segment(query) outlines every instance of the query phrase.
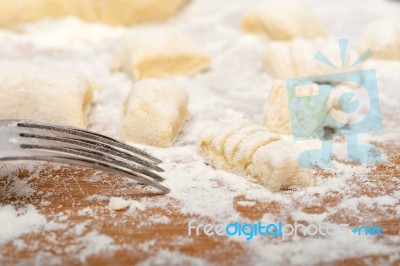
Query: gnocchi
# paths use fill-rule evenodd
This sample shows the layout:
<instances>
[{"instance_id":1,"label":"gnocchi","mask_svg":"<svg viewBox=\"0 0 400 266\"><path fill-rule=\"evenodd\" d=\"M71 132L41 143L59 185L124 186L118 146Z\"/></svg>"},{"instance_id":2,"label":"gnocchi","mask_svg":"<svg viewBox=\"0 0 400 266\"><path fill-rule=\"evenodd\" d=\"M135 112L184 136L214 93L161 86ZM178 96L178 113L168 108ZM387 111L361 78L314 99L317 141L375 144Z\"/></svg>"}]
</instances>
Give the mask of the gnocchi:
<instances>
[{"instance_id":1,"label":"gnocchi","mask_svg":"<svg viewBox=\"0 0 400 266\"><path fill-rule=\"evenodd\" d=\"M336 40L326 39L317 39L311 40L301 39L297 39L290 42L277 41L268 43L262 56L263 63L267 71L274 77L280 79L285 79L297 77L302 77L326 74L336 73L343 70L339 68L337 69L318 61L314 58L316 53L320 51L336 65L340 65L341 59ZM350 63L354 62L356 58L356 53L353 51L349 51L345 64L345 68Z\"/></svg>"},{"instance_id":2,"label":"gnocchi","mask_svg":"<svg viewBox=\"0 0 400 266\"><path fill-rule=\"evenodd\" d=\"M311 13L308 8L294 1L284 1L270 0L248 11L242 19L241 24L242 29L246 32L260 34L270 39L281 40L290 40L296 38L313 38L325 36L326 32L318 20Z\"/></svg>"},{"instance_id":3,"label":"gnocchi","mask_svg":"<svg viewBox=\"0 0 400 266\"><path fill-rule=\"evenodd\" d=\"M362 66L363 69L374 69L377 71L378 79L378 81L380 76L387 77L386 79L390 77L396 77L400 71L400 61L398 60L377 60L371 59L373 60L368 60L363 63Z\"/></svg>"},{"instance_id":4,"label":"gnocchi","mask_svg":"<svg viewBox=\"0 0 400 266\"><path fill-rule=\"evenodd\" d=\"M365 52L368 48L373 52L372 57L377 59L394 60L400 60L400 18L393 18L389 17L373 21L366 27L365 31L361 40L360 48L360 52Z\"/></svg>"},{"instance_id":5,"label":"gnocchi","mask_svg":"<svg viewBox=\"0 0 400 266\"><path fill-rule=\"evenodd\" d=\"M294 186L313 186L313 181L309 169L303 169L298 166L297 159L298 151L293 147L285 143L278 134L268 132L264 127L253 125L246 120L225 124L209 129L202 135L200 143L200 151L202 156L206 163L218 168L251 178L274 191Z\"/></svg>"},{"instance_id":6,"label":"gnocchi","mask_svg":"<svg viewBox=\"0 0 400 266\"><path fill-rule=\"evenodd\" d=\"M306 125L303 129L307 128L307 134L310 136L315 136L322 137L324 134L324 128L328 127L334 129L342 128L348 121L345 117L340 117L341 123L336 122L328 116L328 112L335 112L341 110L341 106L336 104L341 94L337 93L339 86L345 86L354 90L349 84L341 83L334 87L331 95L324 100L320 101L316 101L311 99L307 102L303 101L302 109L297 110L300 112L304 112L304 114L299 114L299 117L304 117L304 122ZM272 132L281 134L292 135L292 130L289 109L289 103L286 85L284 81L280 80L276 80L273 84L264 109L264 121L266 128ZM295 96L318 94L317 84L313 83L308 86L302 86L301 92ZM312 114L316 117L309 117L309 110L313 110ZM303 122L299 121L297 123L301 124Z\"/></svg>"},{"instance_id":7,"label":"gnocchi","mask_svg":"<svg viewBox=\"0 0 400 266\"><path fill-rule=\"evenodd\" d=\"M137 82L127 98L123 107L123 112L121 132L121 139L126 141L164 147L172 145L181 129L188 115L187 111L188 99L188 92L173 81L150 79Z\"/></svg>"},{"instance_id":8,"label":"gnocchi","mask_svg":"<svg viewBox=\"0 0 400 266\"><path fill-rule=\"evenodd\" d=\"M86 0L22 0L16 1L4 0L0 0L0 26L11 26L16 24L28 22L40 19L46 17L58 17L74 15L89 21L98 21L111 24L128 25L149 21L163 20L173 15L181 9L188 0L171 0L167 1L161 0Z\"/></svg>"},{"instance_id":9,"label":"gnocchi","mask_svg":"<svg viewBox=\"0 0 400 266\"><path fill-rule=\"evenodd\" d=\"M45 120L78 127L85 128L87 124L87 116L92 98L93 92L97 86L77 74L73 73L39 67L26 63L6 61L0 61L0 119L34 119Z\"/></svg>"},{"instance_id":10,"label":"gnocchi","mask_svg":"<svg viewBox=\"0 0 400 266\"><path fill-rule=\"evenodd\" d=\"M142 28L134 30L130 36L123 40L114 55L111 66L112 70L122 70L136 80L140 80L146 78L168 78L185 75L189 75L203 70L207 68L209 64L209 57L187 37L181 33L171 28L165 27L142 27Z\"/></svg>"}]
</instances>

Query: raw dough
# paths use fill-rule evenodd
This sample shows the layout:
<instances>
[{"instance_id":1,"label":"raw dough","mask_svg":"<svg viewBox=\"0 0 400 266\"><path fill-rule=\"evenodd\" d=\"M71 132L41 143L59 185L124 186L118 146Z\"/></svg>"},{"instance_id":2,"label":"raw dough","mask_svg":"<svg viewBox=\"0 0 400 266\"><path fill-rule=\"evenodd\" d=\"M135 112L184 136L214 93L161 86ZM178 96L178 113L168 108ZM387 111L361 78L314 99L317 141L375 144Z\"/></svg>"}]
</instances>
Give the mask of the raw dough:
<instances>
[{"instance_id":1,"label":"raw dough","mask_svg":"<svg viewBox=\"0 0 400 266\"><path fill-rule=\"evenodd\" d=\"M400 19L398 18L388 17L390 18L384 18L373 21L366 27L364 34L362 38L359 52L362 53L369 49L373 52L372 58L391 60L400 60Z\"/></svg>"},{"instance_id":2,"label":"raw dough","mask_svg":"<svg viewBox=\"0 0 400 266\"><path fill-rule=\"evenodd\" d=\"M20 63L8 61L0 61L0 119L33 119L46 120L54 122L84 128L88 122L86 118L92 98L92 95L95 85L77 74L44 68L26 63Z\"/></svg>"},{"instance_id":3,"label":"raw dough","mask_svg":"<svg viewBox=\"0 0 400 266\"><path fill-rule=\"evenodd\" d=\"M129 208L128 212L132 214L138 210L143 211L145 210L145 206L141 203L139 201L133 200L126 200L120 197L111 197L109 201L109 207L113 210L119 211L120 210L124 210L128 208L129 206Z\"/></svg>"},{"instance_id":4,"label":"raw dough","mask_svg":"<svg viewBox=\"0 0 400 266\"><path fill-rule=\"evenodd\" d=\"M329 117L328 113L333 110L341 110L340 106L336 104L329 104L330 102L335 103L340 96L339 94L335 93L335 88L342 86L350 87L349 84L342 83L337 85L333 88L330 96L320 101L311 100L307 101L303 100L302 103L304 103L302 111L305 111L304 115L299 114L299 117L304 117L304 122L299 122L299 127L303 123L307 124L303 129L308 128L308 136L322 137L324 134L324 128L328 127L333 129L337 129L343 127L343 123L338 123ZM264 119L266 128L272 132L283 134L292 134L292 130L289 109L288 95L285 81L280 80L276 80L273 84L264 109ZM303 86L301 90L297 96L304 96L318 94L318 84L311 84L308 86ZM310 117L306 114L309 110L313 110L315 117ZM348 121L343 117L341 117L340 121L347 123ZM329 98L331 101L327 102Z\"/></svg>"},{"instance_id":5,"label":"raw dough","mask_svg":"<svg viewBox=\"0 0 400 266\"><path fill-rule=\"evenodd\" d=\"M131 201L123 199L124 198L118 197L111 197L109 201L109 207L113 210L122 210L126 209L131 205Z\"/></svg>"},{"instance_id":6,"label":"raw dough","mask_svg":"<svg viewBox=\"0 0 400 266\"><path fill-rule=\"evenodd\" d=\"M142 28L134 30L130 36L123 40L121 44L115 53L112 63L112 69L117 70L122 70L132 77L138 80L145 78L168 78L177 76L188 75L206 69L209 64L209 57L203 52L187 37L181 33L171 28L165 27L142 27Z\"/></svg>"},{"instance_id":7,"label":"raw dough","mask_svg":"<svg viewBox=\"0 0 400 266\"><path fill-rule=\"evenodd\" d=\"M188 1L186 0L89 0L0 0L0 26L10 26L15 24L28 22L40 19L46 17L59 17L73 15L89 21L98 21L106 23L115 24L130 25L148 21L154 21L167 19L176 13Z\"/></svg>"},{"instance_id":8,"label":"raw dough","mask_svg":"<svg viewBox=\"0 0 400 266\"><path fill-rule=\"evenodd\" d=\"M275 78L284 79L299 77L303 77L327 74L342 72L352 63L354 62L357 56L355 52L349 49L348 50L344 69L342 68L339 48L336 40L330 39L317 39L311 40L301 39L297 39L290 42L277 41L267 43L266 48L262 56L263 62L268 72ZM314 58L318 51L325 55L337 68L332 67L321 62ZM353 71L358 68L352 68Z\"/></svg>"},{"instance_id":9,"label":"raw dough","mask_svg":"<svg viewBox=\"0 0 400 266\"><path fill-rule=\"evenodd\" d=\"M264 109L264 117L265 125L268 130L272 132L283 134L292 134L290 116L288 104L288 99L285 81L280 80L276 80L273 84L268 97L267 102Z\"/></svg>"},{"instance_id":10,"label":"raw dough","mask_svg":"<svg viewBox=\"0 0 400 266\"><path fill-rule=\"evenodd\" d=\"M164 147L172 145L181 129L183 124L187 117L188 94L186 90L173 81L149 79L140 81L135 85L125 102L123 113L121 133L121 138L126 141Z\"/></svg>"},{"instance_id":11,"label":"raw dough","mask_svg":"<svg viewBox=\"0 0 400 266\"><path fill-rule=\"evenodd\" d=\"M376 70L378 78L378 83L381 78L389 79L387 78L397 78L399 73L400 73L400 61L398 60L378 60L372 59L366 61L362 64L362 68L365 69L372 69ZM381 87L381 89L385 89L383 88Z\"/></svg>"},{"instance_id":12,"label":"raw dough","mask_svg":"<svg viewBox=\"0 0 400 266\"><path fill-rule=\"evenodd\" d=\"M325 31L317 19L313 15L309 8L293 1L270 0L248 11L244 16L241 22L241 26L244 31L263 35L270 39L283 40L289 40L300 37L307 38L314 38L326 35Z\"/></svg>"},{"instance_id":13,"label":"raw dough","mask_svg":"<svg viewBox=\"0 0 400 266\"><path fill-rule=\"evenodd\" d=\"M278 134L271 133L261 126L255 126L246 120L229 123L224 123L217 127L207 130L202 136L200 144L200 151L203 158L209 165L244 176L250 177L274 191L294 186L313 186L313 180L309 169L301 169L298 165L298 151L284 142Z\"/></svg>"}]
</instances>

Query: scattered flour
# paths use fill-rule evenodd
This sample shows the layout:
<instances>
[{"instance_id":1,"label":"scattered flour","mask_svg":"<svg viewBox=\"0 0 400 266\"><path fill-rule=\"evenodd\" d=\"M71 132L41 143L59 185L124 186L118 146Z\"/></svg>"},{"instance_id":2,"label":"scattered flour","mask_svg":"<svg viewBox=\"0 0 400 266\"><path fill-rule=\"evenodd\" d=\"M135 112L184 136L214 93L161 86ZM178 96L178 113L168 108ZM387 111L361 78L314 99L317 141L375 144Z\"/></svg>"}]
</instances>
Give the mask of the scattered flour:
<instances>
[{"instance_id":1,"label":"scattered flour","mask_svg":"<svg viewBox=\"0 0 400 266\"><path fill-rule=\"evenodd\" d=\"M93 201L107 201L111 198L105 195L93 194L88 196L87 195L86 200Z\"/></svg>"},{"instance_id":2,"label":"scattered flour","mask_svg":"<svg viewBox=\"0 0 400 266\"><path fill-rule=\"evenodd\" d=\"M133 200L130 200L130 204L128 212L130 214L134 214L138 211L144 211L146 207L141 202Z\"/></svg>"},{"instance_id":3,"label":"scattered flour","mask_svg":"<svg viewBox=\"0 0 400 266\"><path fill-rule=\"evenodd\" d=\"M17 209L10 205L0 206L0 244L4 244L8 241L15 239L25 234L37 232L41 230L45 225L47 221L43 215L39 214L34 206L29 204L22 208Z\"/></svg>"},{"instance_id":4,"label":"scattered flour","mask_svg":"<svg viewBox=\"0 0 400 266\"><path fill-rule=\"evenodd\" d=\"M191 215L219 223L234 221L249 221L236 210L234 203L240 195L247 199L238 201L238 206L252 207L256 201L271 203L276 201L282 208L274 213L268 210L260 214L263 220L276 221L289 216L310 222L321 222L342 211L347 215L363 218L359 213L359 206L393 210L393 217L400 217L400 192L396 190L390 194L371 197L357 196L357 184L351 182L354 178L367 184L379 185L379 175L372 180L365 177L374 170L374 166L354 166L335 160L333 169L325 170L333 177L327 178L314 171L315 186L307 189L274 193L241 177L205 165L197 150L197 144L201 131L225 119L237 119L248 118L257 123L262 124L262 112L272 79L265 71L260 59L263 43L260 39L240 33L239 21L244 10L260 1L201 0L191 2L181 15L167 22L185 32L210 54L212 61L211 70L188 78L177 79L189 90L191 119L186 123L175 145L167 149L144 147L163 160L162 166L165 170L165 184L172 192L166 197L144 199L139 202L131 200L117 200L114 207L128 210L123 215L128 218L150 207L166 208L177 201L181 215ZM110 72L109 65L113 49L122 35L128 32L129 28L87 23L74 18L66 18L58 20L45 20L20 27L17 32L0 30L0 58L11 60L28 60L35 64L50 67L56 66L79 72L97 82L102 89L95 96L92 110L89 116L89 129L118 138L122 103L132 87L132 81L123 74ZM297 239L291 242L280 242L262 238L256 238L248 242L235 238L230 240L240 243L250 251L249 264L309 265L371 255L387 255L390 263L400 259L399 252L385 242L400 243L399 235L381 239L347 237L321 239L317 238ZM355 45L363 26L373 18L391 13L398 14L400 7L393 1L369 0L367 9L363 0L350 1L344 0L332 1L304 0L314 8L316 14L333 34L351 38L350 45ZM17 209L10 205L0 205L0 248L11 241L17 249L25 249L25 241L19 238L25 234L46 230L67 229L69 213L56 214L57 222L48 222L31 204ZM85 222L72 226L72 235L76 236L76 243L67 247L67 251L74 254L82 263L91 255L116 251L120 248L111 236L100 233L95 229L89 232ZM1 165L1 176L12 177L0 185L0 196L6 198L13 196L30 197L35 190L29 181L39 177L41 168L29 163L24 165L29 174L28 178L21 180L12 176L21 166L17 164ZM208 261L188 256L176 251L162 250L151 255L142 265L210 265ZM397 107L400 94L398 79L377 70L381 100ZM361 137L363 142L376 142L393 141L399 145L400 128L398 122L386 120L382 131ZM321 204L322 197L334 197L339 194L338 204L326 207L320 214L310 214L304 211L303 207ZM43 250L38 256L37 265L44 261L61 265L62 257ZM171 223L171 219L162 215L153 215L142 225ZM94 193L85 199L100 202L98 207L105 207L110 197ZM79 210L77 216L96 218L96 210L88 207ZM138 247L145 252L150 252L157 243L149 241ZM345 145L339 143L334 147L338 157L343 158L345 154ZM95 183L102 181L102 174L96 171L88 181ZM52 194L45 193L42 206L47 206ZM381 105L382 111L391 114L386 105ZM48 242L55 240L49 235ZM358 15L361 7L363 14Z\"/></svg>"},{"instance_id":5,"label":"scattered flour","mask_svg":"<svg viewBox=\"0 0 400 266\"><path fill-rule=\"evenodd\" d=\"M149 258L143 261L138 264L139 266L156 265L191 265L195 266L206 265L212 265L212 263L202 259L189 256L183 254L175 251L162 250L155 254L154 254Z\"/></svg>"},{"instance_id":6,"label":"scattered flour","mask_svg":"<svg viewBox=\"0 0 400 266\"><path fill-rule=\"evenodd\" d=\"M251 207L257 204L255 203L257 202L251 201L240 201L237 203L239 206L246 207Z\"/></svg>"},{"instance_id":7,"label":"scattered flour","mask_svg":"<svg viewBox=\"0 0 400 266\"><path fill-rule=\"evenodd\" d=\"M88 207L84 208L78 211L77 214L79 216L93 216L94 214L94 210L92 208Z\"/></svg>"},{"instance_id":8,"label":"scattered flour","mask_svg":"<svg viewBox=\"0 0 400 266\"><path fill-rule=\"evenodd\" d=\"M87 258L92 255L103 253L103 254L112 253L118 250L120 248L114 244L114 239L106 235L100 233L96 231L93 231L78 238L78 243L72 246L67 247L67 253L73 253L78 254L79 258L81 262L85 262Z\"/></svg>"},{"instance_id":9,"label":"scattered flour","mask_svg":"<svg viewBox=\"0 0 400 266\"><path fill-rule=\"evenodd\" d=\"M172 220L168 217L163 215L157 215L159 214L151 216L147 219L147 223L148 222L152 224L167 224Z\"/></svg>"}]
</instances>

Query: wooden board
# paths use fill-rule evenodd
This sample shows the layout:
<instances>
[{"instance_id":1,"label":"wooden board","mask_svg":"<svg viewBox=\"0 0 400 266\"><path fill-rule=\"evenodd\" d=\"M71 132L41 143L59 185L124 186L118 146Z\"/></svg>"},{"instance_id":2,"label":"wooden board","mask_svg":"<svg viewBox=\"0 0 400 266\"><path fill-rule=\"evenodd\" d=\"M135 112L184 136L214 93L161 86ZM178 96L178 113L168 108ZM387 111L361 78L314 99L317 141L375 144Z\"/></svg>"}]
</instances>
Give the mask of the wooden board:
<instances>
[{"instance_id":1,"label":"wooden board","mask_svg":"<svg viewBox=\"0 0 400 266\"><path fill-rule=\"evenodd\" d=\"M187 224L189 220L208 221L203 217L182 215L180 211L181 203L169 197L155 194L128 183L122 179L111 175L96 175L94 171L89 169L78 169L66 166L54 170L50 165L39 173L39 177L29 178L27 171L19 170L16 176L21 180L28 180L28 184L36 190L30 197L17 196L11 189L15 186L16 180L12 172L0 178L1 193L0 200L2 205L10 204L15 206L34 205L40 213L46 216L48 222L54 222L64 227L26 235L21 238L27 243L22 249L18 249L11 241L0 250L2 264L11 264L23 261L30 263L45 256L62 258L62 262L74 265L83 262L76 258L76 253L82 252L85 247L79 237L95 230L101 234L110 236L120 248L114 253L103 252L88 256L88 265L95 265L109 263L120 265L133 264L144 260L162 250L170 250L218 263L227 265L238 264L246 264L246 255L251 254L245 243L241 244L229 241L224 237L188 237L187 232ZM398 151L399 147L388 143L380 146L389 156L388 162L380 163L368 176L372 183L379 181L378 189L369 183L361 183L354 179L357 184L357 188L352 195L337 194L333 196L313 195L320 203L306 206L299 201L296 207L306 213L317 214L338 205L342 197L354 197L386 195L400 188L400 155ZM332 222L356 225L361 221L367 224L379 224L385 227L384 232L389 244L400 246L394 239L391 243L388 236L398 235L400 231L400 220L394 209L382 210L365 206L365 212L360 212L355 215L347 215L339 210L326 219ZM129 216L125 211L116 212L109 210L107 200L90 200L89 195L121 196L136 199L148 199L165 198L165 206L150 206ZM240 214L255 221L259 220L265 213L287 213L287 221L291 220L291 210L277 202L256 201L252 207L237 205L238 201L246 199L245 195L236 197L232 203ZM336 261L335 265L361 265L367 261L379 263L385 262L387 256L373 255ZM145 222L154 215L168 216L169 220L167 224L154 224ZM87 223L80 235L75 229L76 224ZM329 174L319 169L319 173L329 179ZM285 195L290 198L290 191L284 191ZM94 211L85 212L87 206ZM393 264L399 266L400 260ZM165 260L162 264L171 264ZM376 218L371 220L371 216Z\"/></svg>"}]
</instances>

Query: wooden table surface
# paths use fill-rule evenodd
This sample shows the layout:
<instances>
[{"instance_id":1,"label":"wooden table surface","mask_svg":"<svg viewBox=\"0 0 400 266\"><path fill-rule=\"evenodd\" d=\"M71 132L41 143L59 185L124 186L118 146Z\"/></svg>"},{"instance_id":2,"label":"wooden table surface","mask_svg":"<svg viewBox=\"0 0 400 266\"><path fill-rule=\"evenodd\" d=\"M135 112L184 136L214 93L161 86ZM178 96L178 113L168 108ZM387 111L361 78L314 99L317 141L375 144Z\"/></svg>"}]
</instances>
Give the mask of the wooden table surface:
<instances>
[{"instance_id":1,"label":"wooden table surface","mask_svg":"<svg viewBox=\"0 0 400 266\"><path fill-rule=\"evenodd\" d=\"M201 217L182 215L180 211L180 202L168 197L147 192L141 188L128 184L119 177L104 174L93 180L94 171L87 169L75 169L67 166L55 169L49 165L46 170L41 171L38 178L29 178L26 170L19 170L17 174L10 173L0 178L1 189L0 200L2 205L10 204L17 206L31 204L50 221L63 225L65 227L22 236L27 245L19 250L11 242L2 248L0 260L3 265L21 262L32 263L39 254L42 259L56 257L66 264L76 265L82 262L73 255L85 248L85 243L81 243L79 236L95 230L102 234L110 236L120 248L115 252L103 252L89 256L86 261L90 266L108 263L116 265L132 264L145 260L161 250L168 250L227 265L238 264L246 264L246 255L250 254L245 242L241 244L229 241L224 237L192 237L188 242L187 224L190 219L206 220ZM368 176L374 181L379 175L379 190L366 183L357 182L357 190L353 192L357 197L386 195L400 188L400 156L399 147L388 143L380 146L389 156L388 162L379 164ZM151 206L132 215L127 215L126 211L111 211L108 207L108 200L90 200L90 195L121 196L136 199L166 197L165 206ZM257 201L253 207L237 205L238 201L245 199L244 195L235 198L233 205L240 214L255 221L261 218L264 213L277 213L286 207L276 202ZM381 210L368 208L368 215L375 215L385 229L383 237L400 234L400 219L394 209ZM305 206L299 202L297 206L307 213L323 213L325 209L336 205L344 195L339 193L334 196L314 195L321 204ZM336 261L333 265L362 265L367 261L379 263L385 262L386 256L373 255ZM17 196L10 190L16 181L15 176L19 179L26 180L36 191L28 197ZM358 218L343 215L339 209L328 221L355 225L364 213L360 211ZM159 214L169 217L167 224L151 224L145 222L150 216ZM78 233L73 228L79 223L87 223L82 232ZM160 264L173 264L173 261L165 261ZM329 177L323 170L319 170L320 174ZM85 211L88 206L94 211ZM400 260L393 263L400 266ZM391 245L400 245L394 241ZM290 196L290 191L283 192ZM148 243L153 244L145 248ZM291 217L286 217L289 222Z\"/></svg>"},{"instance_id":2,"label":"wooden table surface","mask_svg":"<svg viewBox=\"0 0 400 266\"><path fill-rule=\"evenodd\" d=\"M32 204L40 214L47 218L47 222L41 230L20 236L24 243L12 241L0 245L0 265L12 265L55 264L78 265L85 263L92 265L129 265L155 258L159 259L148 264L167 265L187 265L195 262L195 258L223 265L248 265L253 251L248 242L233 241L225 236L209 236L189 237L187 228L189 220L194 219L199 223L212 222L209 218L182 213L183 203L168 195L160 195L131 183L120 177L67 165L59 166L43 163L37 169L9 167L9 163L0 163L0 206L11 205L17 209ZM261 219L266 213L274 215L289 223L294 221L293 211L298 210L306 214L327 214L326 221L339 224L346 223L352 226L380 224L384 229L384 236L377 237L385 242L386 246L397 248L400 257L400 219L399 215L400 161L400 142L398 137L396 142L380 141L373 143L387 155L387 160L371 167L361 181L355 176L345 182L351 182L354 190L338 191L334 193L309 195L312 200L303 202L290 191L279 191L291 202L290 206L274 200L257 200L234 194L232 205L241 216L255 222ZM260 98L251 87L258 89L258 79L265 70L261 69L262 64L256 60L259 56L251 51L246 39L242 39L238 23L246 8L234 5L231 13L224 2L208 1L202 9L198 1L192 1L189 12L182 17L181 28L195 29L193 37L208 39L204 43L212 53L212 60L216 62L215 73L208 79L201 80L201 86L216 90L220 99L225 99L227 90L236 85L230 96L231 105L216 101L220 109L233 107L236 111L252 105L249 99ZM83 70L92 69L104 70L96 65L102 61L109 44L103 45L103 37L85 38L86 31L76 30L76 21L68 24L61 24L53 37L56 44L65 40L74 48L82 46L91 53L62 52L35 45L42 43L40 32L46 30L42 26L29 32L35 42L24 44L20 39L20 31L12 38L7 35L4 44L6 48L0 50L0 56L14 60L22 58L33 62L49 60L56 63L63 62L77 68L91 59L94 63ZM350 1L332 1L318 5L319 1L314 0L315 10L325 22L329 22L340 36L362 31L365 23L384 13L379 5L369 4L371 9L366 8L363 0L349 5ZM341 205L343 199L384 196L397 194L397 205L384 208L378 206L358 205L358 213L349 213L347 206ZM389 261L388 254L377 253L334 260L331 265L400 265L400 259ZM145 209L134 212L111 210L108 206L110 196L118 196L147 202ZM399 111L381 104L386 116L384 121L389 121L392 128L397 128L400 121ZM333 175L331 171L320 169L315 173L324 179L329 179ZM113 91L120 82L116 83L105 81L109 91ZM109 251L101 250L108 238L114 242L108 246ZM166 222L155 222L154 217L168 217ZM195 24L204 15L208 24ZM59 30L64 31L64 25L71 25L69 32L60 34ZM250 206L239 204L243 200L255 202ZM253 115L251 107L242 114ZM243 71L254 62L254 69ZM250 97L244 97L244 90L249 91ZM242 79L229 82L236 75ZM204 110L208 117L214 110ZM24 195L21 190L33 188ZM49 37L52 30L42 35ZM232 70L244 72L227 71L231 64ZM104 65L108 72L108 60ZM163 252L169 256L157 256ZM98 32L96 28L87 32ZM99 243L96 247L97 235ZM286 261L282 265L290 264Z\"/></svg>"}]
</instances>

